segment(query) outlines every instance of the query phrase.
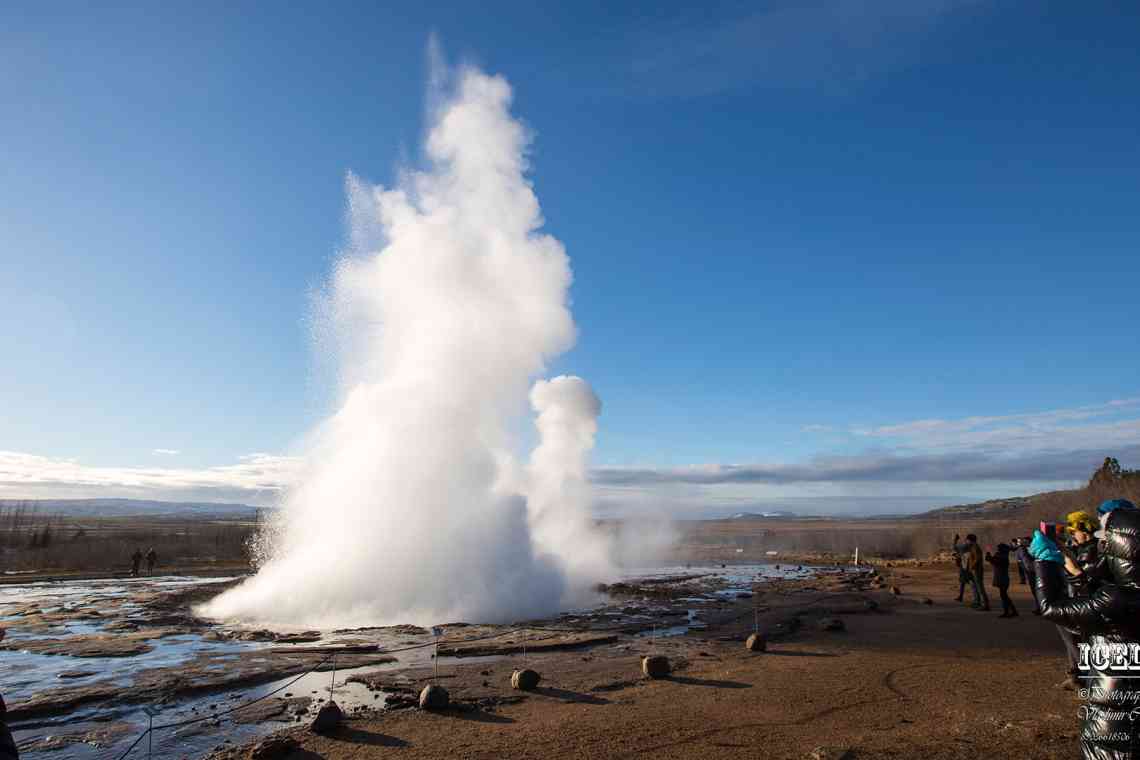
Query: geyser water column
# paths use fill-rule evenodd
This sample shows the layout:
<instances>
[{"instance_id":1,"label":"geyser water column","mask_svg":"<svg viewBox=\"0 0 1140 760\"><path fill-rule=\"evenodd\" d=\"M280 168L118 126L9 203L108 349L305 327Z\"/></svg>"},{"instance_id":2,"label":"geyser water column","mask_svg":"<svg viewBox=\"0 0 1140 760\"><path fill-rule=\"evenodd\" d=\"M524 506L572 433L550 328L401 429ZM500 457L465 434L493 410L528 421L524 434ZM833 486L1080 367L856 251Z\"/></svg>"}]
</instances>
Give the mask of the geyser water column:
<instances>
[{"instance_id":1,"label":"geyser water column","mask_svg":"<svg viewBox=\"0 0 1140 760\"><path fill-rule=\"evenodd\" d=\"M449 73L442 93L433 93L424 171L406 172L395 189L372 186L350 177L348 185L351 244L332 274L324 309L336 340L343 399L340 409L313 434L302 477L282 503L268 556L256 576L201 608L204 615L269 624L326 627L454 621L500 621L555 612L576 589L587 587L609 573L608 544L591 526L585 468L600 406L587 384L576 377L538 383L531 399L538 414L540 441L528 465L517 462L519 420L526 412L529 386L550 358L571 347L576 333L567 302L571 273L562 244L543 232L539 204L526 175L529 134L510 113L511 91L505 79L469 68Z\"/></svg>"}]
</instances>

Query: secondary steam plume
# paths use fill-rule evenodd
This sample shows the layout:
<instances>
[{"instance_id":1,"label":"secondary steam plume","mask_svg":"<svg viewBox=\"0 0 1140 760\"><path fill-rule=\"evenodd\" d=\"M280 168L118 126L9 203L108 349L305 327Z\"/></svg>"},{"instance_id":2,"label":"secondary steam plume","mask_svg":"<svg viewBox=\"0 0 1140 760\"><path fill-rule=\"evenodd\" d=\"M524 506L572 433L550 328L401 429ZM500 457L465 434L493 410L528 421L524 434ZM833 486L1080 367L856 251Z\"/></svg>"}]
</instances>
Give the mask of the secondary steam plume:
<instances>
[{"instance_id":1,"label":"secondary steam plume","mask_svg":"<svg viewBox=\"0 0 1140 760\"><path fill-rule=\"evenodd\" d=\"M525 414L529 385L549 359L571 347L576 331L566 302L572 273L562 244L543 232L539 204L526 175L529 134L510 113L511 90L505 79L468 68L455 73L448 91L434 94L425 171L406 173L394 189L348 180L351 249L338 263L328 290L327 308L338 349L344 397L341 409L315 432L304 475L284 501L269 556L255 577L203 607L213 617L321 627L458 620L493 621L553 613L574 594L609 573L609 545L592 527L586 468L601 405L585 381L570 376L537 382L530 394L541 439L525 467L516 461L518 420Z\"/></svg>"}]
</instances>

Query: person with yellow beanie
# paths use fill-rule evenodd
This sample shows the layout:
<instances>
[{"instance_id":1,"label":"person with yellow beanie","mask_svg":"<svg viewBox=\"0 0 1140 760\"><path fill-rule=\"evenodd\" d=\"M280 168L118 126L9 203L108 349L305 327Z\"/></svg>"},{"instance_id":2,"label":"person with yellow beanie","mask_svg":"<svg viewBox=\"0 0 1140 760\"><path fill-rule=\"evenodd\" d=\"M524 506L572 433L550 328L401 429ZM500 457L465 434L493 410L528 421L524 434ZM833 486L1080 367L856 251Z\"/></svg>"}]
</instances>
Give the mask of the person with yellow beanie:
<instances>
[{"instance_id":1,"label":"person with yellow beanie","mask_svg":"<svg viewBox=\"0 0 1140 760\"><path fill-rule=\"evenodd\" d=\"M1088 512L1077 510L1069 513L1066 517L1066 526L1070 539L1067 549L1066 569L1071 577L1073 596L1086 596L1095 590L1096 578L1096 566L1098 562L1098 543L1095 536L1098 520Z\"/></svg>"}]
</instances>

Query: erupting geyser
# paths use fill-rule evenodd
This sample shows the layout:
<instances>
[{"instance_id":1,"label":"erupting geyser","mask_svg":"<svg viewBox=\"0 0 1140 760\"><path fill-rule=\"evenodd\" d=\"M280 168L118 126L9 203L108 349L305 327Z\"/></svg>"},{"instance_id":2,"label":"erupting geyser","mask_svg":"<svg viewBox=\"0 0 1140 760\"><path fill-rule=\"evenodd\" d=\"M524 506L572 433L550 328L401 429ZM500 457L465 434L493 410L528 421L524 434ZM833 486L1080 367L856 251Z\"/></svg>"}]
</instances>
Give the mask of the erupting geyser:
<instances>
[{"instance_id":1,"label":"erupting geyser","mask_svg":"<svg viewBox=\"0 0 1140 760\"><path fill-rule=\"evenodd\" d=\"M338 352L343 399L340 409L315 432L301 478L282 503L267 559L253 578L207 604L201 611L214 617L274 624L328 627L453 621L498 621L554 613L611 571L609 541L593 528L586 472L601 403L583 379L563 376L531 385L550 359L571 347L576 333L567 302L571 273L562 244L543 232L539 203L526 176L528 132L510 113L511 89L505 80L470 68L457 71L435 100L426 145L427 169L404 174L394 190L348 179L351 243L332 275L326 305ZM520 461L520 424L530 398L540 439L527 461Z\"/></svg>"}]
</instances>

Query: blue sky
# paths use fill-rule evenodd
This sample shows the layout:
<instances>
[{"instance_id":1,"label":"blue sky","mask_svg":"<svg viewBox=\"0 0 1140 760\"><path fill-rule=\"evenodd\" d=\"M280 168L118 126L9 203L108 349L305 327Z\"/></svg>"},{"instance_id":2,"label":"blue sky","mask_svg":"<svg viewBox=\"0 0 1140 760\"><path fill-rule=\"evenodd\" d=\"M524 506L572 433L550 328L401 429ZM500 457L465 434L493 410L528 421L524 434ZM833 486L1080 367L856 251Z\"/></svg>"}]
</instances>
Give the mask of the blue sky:
<instances>
[{"instance_id":1,"label":"blue sky","mask_svg":"<svg viewBox=\"0 0 1140 760\"><path fill-rule=\"evenodd\" d=\"M1069 484L1109 453L1140 466L1140 356L1135 352L1140 98L1140 11L1117 4L817 0L791 3L640 4L422 4L396 10L369 3L290 8L277 4L7 4L0 40L1 159L0 206L0 400L0 496L127 495L265 500L304 434L330 410L329 372L310 341L310 297L327 277L345 236L345 172L386 184L421 152L428 35L436 32L449 56L506 76L515 90L515 110L534 131L533 177L550 232L565 244L572 261L579 343L550 369L587 377L605 403L595 460L604 504L659 503L681 514L780 504L825 511L906 509Z\"/></svg>"}]
</instances>

